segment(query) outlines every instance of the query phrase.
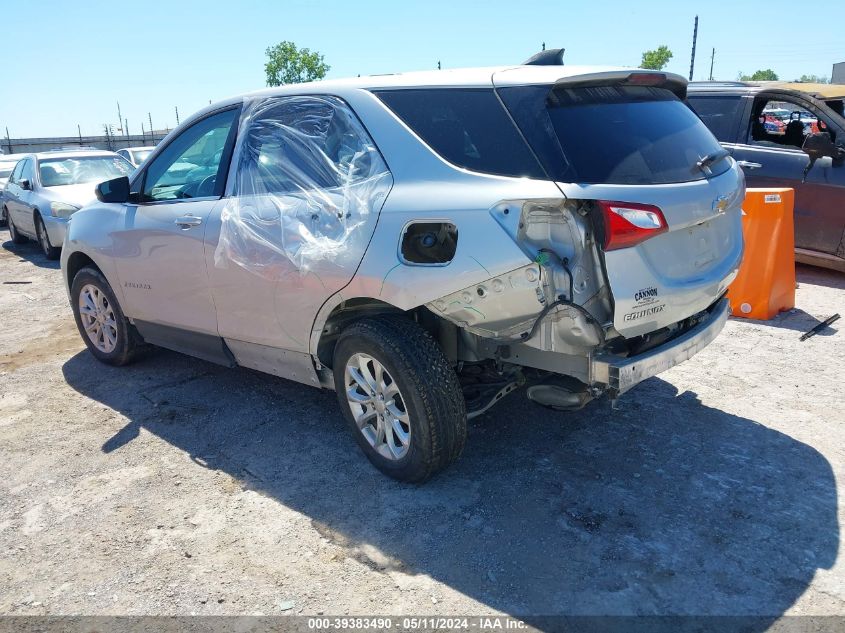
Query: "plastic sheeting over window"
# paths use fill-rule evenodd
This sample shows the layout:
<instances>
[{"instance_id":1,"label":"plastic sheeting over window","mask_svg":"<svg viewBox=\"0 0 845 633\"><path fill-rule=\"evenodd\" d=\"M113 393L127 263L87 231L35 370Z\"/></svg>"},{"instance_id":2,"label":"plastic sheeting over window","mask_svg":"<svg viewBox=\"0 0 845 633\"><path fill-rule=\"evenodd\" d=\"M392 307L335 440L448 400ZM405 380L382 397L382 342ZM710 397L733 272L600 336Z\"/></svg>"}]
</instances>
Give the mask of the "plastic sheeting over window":
<instances>
[{"instance_id":1,"label":"plastic sheeting over window","mask_svg":"<svg viewBox=\"0 0 845 633\"><path fill-rule=\"evenodd\" d=\"M232 262L256 274L273 279L290 272L291 264L302 274L327 267L346 269L357 266L371 237L377 214L392 184L392 178L383 159L361 123L341 99L329 96L289 96L256 101L246 107L240 124L233 196L226 200L221 215L221 234L215 254L215 266L224 267Z\"/></svg>"}]
</instances>

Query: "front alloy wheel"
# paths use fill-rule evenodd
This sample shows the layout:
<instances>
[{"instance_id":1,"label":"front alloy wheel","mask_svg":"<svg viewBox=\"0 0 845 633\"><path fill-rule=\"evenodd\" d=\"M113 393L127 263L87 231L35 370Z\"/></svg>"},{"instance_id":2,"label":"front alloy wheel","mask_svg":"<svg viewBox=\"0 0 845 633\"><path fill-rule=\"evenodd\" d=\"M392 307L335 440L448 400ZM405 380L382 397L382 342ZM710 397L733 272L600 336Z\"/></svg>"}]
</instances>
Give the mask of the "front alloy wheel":
<instances>
[{"instance_id":1,"label":"front alloy wheel","mask_svg":"<svg viewBox=\"0 0 845 633\"><path fill-rule=\"evenodd\" d=\"M105 354L111 354L116 347L118 334L117 323L113 309L106 295L98 288L91 284L85 284L79 294L79 313L85 333L91 342L97 349Z\"/></svg>"},{"instance_id":2,"label":"front alloy wheel","mask_svg":"<svg viewBox=\"0 0 845 633\"><path fill-rule=\"evenodd\" d=\"M71 303L77 328L90 352L100 361L112 365L123 365L131 361L138 346L142 341L123 313L119 304L108 282L100 271L92 267L83 267L75 276L71 285Z\"/></svg>"},{"instance_id":3,"label":"front alloy wheel","mask_svg":"<svg viewBox=\"0 0 845 633\"><path fill-rule=\"evenodd\" d=\"M58 259L60 255L60 248L52 246L45 224L40 215L36 216L36 231L39 243L46 258L52 260Z\"/></svg>"}]
</instances>

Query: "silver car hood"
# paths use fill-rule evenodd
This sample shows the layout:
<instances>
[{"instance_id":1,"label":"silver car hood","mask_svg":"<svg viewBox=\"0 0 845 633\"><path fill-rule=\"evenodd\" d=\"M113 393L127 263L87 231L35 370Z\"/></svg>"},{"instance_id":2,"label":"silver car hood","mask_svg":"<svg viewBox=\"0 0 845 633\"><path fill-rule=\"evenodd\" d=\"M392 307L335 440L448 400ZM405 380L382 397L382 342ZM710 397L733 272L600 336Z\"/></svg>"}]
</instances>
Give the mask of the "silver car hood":
<instances>
[{"instance_id":1,"label":"silver car hood","mask_svg":"<svg viewBox=\"0 0 845 633\"><path fill-rule=\"evenodd\" d=\"M96 200L96 196L95 191L96 183L82 183L84 184L68 185L42 188L41 192L43 197L51 201L58 201L67 203L81 208L82 207Z\"/></svg>"}]
</instances>

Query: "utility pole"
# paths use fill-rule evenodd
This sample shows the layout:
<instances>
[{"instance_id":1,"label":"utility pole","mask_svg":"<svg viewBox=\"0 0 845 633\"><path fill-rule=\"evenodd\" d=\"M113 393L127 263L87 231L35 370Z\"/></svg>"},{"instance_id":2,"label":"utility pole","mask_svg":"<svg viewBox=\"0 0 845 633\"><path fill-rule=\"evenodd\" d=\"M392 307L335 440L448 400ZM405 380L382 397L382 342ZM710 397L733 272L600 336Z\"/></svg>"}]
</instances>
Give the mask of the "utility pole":
<instances>
[{"instance_id":1,"label":"utility pole","mask_svg":"<svg viewBox=\"0 0 845 633\"><path fill-rule=\"evenodd\" d=\"M152 144L155 145L154 130L151 118L151 115L148 111L148 115L149 121L151 134Z\"/></svg>"},{"instance_id":2,"label":"utility pole","mask_svg":"<svg viewBox=\"0 0 845 633\"><path fill-rule=\"evenodd\" d=\"M119 101L115 103L117 103L118 119L118 125L122 128L123 119L122 116ZM125 130L124 132L124 137L125 135Z\"/></svg>"},{"instance_id":3,"label":"utility pole","mask_svg":"<svg viewBox=\"0 0 845 633\"><path fill-rule=\"evenodd\" d=\"M714 64L715 52L715 48L712 49L711 58L711 62L709 78L710 81L713 81L713 72Z\"/></svg>"},{"instance_id":4,"label":"utility pole","mask_svg":"<svg viewBox=\"0 0 845 633\"><path fill-rule=\"evenodd\" d=\"M692 45L691 61L690 66L689 77L689 81L693 80L694 63L695 61L696 45L698 25L698 17L696 14L694 24L694 29Z\"/></svg>"},{"instance_id":5,"label":"utility pole","mask_svg":"<svg viewBox=\"0 0 845 633\"><path fill-rule=\"evenodd\" d=\"M142 143L146 144L146 140L145 133L144 124L142 120L141 124L142 132Z\"/></svg>"},{"instance_id":6,"label":"utility pole","mask_svg":"<svg viewBox=\"0 0 845 633\"><path fill-rule=\"evenodd\" d=\"M128 128L128 119L124 119L124 128L125 134L128 138L129 135Z\"/></svg>"},{"instance_id":7,"label":"utility pole","mask_svg":"<svg viewBox=\"0 0 845 633\"><path fill-rule=\"evenodd\" d=\"M9 151L10 154L12 154L12 148L8 126L6 126L5 129L6 133L7 147Z\"/></svg>"},{"instance_id":8,"label":"utility pole","mask_svg":"<svg viewBox=\"0 0 845 633\"><path fill-rule=\"evenodd\" d=\"M440 60L438 60L437 65L437 69L440 70L441 70L441 64Z\"/></svg>"},{"instance_id":9,"label":"utility pole","mask_svg":"<svg viewBox=\"0 0 845 633\"><path fill-rule=\"evenodd\" d=\"M180 123L180 119L178 110L178 106L175 106L175 112L177 123L177 127Z\"/></svg>"},{"instance_id":10,"label":"utility pole","mask_svg":"<svg viewBox=\"0 0 845 633\"><path fill-rule=\"evenodd\" d=\"M83 146L83 142L81 132L81 127L78 123L78 130L79 144L81 148Z\"/></svg>"}]
</instances>

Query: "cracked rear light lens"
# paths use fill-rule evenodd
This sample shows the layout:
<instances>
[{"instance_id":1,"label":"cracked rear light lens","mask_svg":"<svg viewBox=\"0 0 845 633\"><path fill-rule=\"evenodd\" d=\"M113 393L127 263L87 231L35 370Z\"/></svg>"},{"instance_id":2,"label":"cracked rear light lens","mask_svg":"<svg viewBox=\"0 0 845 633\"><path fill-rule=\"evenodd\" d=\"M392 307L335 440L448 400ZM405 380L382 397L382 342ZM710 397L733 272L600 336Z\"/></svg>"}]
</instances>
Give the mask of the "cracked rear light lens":
<instances>
[{"instance_id":1,"label":"cracked rear light lens","mask_svg":"<svg viewBox=\"0 0 845 633\"><path fill-rule=\"evenodd\" d=\"M598 204L602 210L605 226L604 250L607 251L630 247L667 231L668 225L662 212L657 206L642 204L599 200Z\"/></svg>"}]
</instances>

